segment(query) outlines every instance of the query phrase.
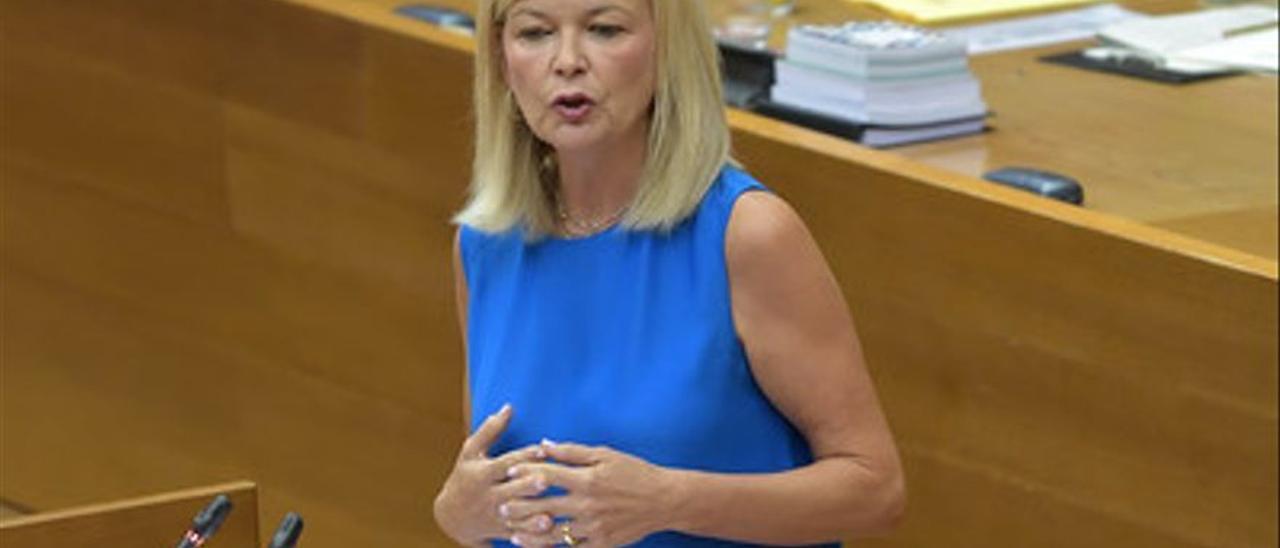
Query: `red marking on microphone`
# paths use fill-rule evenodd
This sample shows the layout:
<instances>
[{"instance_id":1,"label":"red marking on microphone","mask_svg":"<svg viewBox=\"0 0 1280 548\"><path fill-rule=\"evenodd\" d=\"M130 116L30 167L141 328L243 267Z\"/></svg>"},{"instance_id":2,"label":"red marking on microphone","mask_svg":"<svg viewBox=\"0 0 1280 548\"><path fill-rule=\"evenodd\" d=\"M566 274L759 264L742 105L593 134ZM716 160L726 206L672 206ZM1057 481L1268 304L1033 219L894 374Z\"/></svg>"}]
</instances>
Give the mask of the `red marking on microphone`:
<instances>
[{"instance_id":1,"label":"red marking on microphone","mask_svg":"<svg viewBox=\"0 0 1280 548\"><path fill-rule=\"evenodd\" d=\"M193 531L188 530L185 535L185 538L193 543L198 547L203 545L207 538L201 536Z\"/></svg>"}]
</instances>

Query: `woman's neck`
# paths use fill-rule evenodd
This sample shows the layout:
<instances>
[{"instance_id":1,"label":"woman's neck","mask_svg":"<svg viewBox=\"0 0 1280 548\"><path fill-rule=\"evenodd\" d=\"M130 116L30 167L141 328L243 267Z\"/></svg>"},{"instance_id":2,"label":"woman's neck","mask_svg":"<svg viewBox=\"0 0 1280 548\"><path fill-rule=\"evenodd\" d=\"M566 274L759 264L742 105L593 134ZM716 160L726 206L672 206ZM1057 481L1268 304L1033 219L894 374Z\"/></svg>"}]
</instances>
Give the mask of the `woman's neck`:
<instances>
[{"instance_id":1,"label":"woman's neck","mask_svg":"<svg viewBox=\"0 0 1280 548\"><path fill-rule=\"evenodd\" d=\"M599 220L616 214L628 206L638 189L647 153L647 143L642 139L629 139L622 142L589 150L557 152L557 161L559 174L558 205L562 213L583 221Z\"/></svg>"}]
</instances>

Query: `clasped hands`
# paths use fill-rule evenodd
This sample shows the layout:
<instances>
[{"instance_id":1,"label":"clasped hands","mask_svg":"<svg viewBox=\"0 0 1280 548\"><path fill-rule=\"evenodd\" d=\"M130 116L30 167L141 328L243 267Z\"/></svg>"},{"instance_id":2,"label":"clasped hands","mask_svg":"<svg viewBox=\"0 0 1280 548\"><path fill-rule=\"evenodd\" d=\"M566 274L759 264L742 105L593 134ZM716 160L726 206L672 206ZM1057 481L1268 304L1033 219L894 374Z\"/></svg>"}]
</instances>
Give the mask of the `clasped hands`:
<instances>
[{"instance_id":1,"label":"clasped hands","mask_svg":"<svg viewBox=\"0 0 1280 548\"><path fill-rule=\"evenodd\" d=\"M594 547L627 544L668 528L675 490L672 471L610 448L546 441L493 457L486 453L510 422L512 410L507 406L490 417L464 442L455 467L435 503L437 521L454 539L473 546L499 537L523 547L564 545ZM566 491L563 496L538 497L552 485Z\"/></svg>"}]
</instances>

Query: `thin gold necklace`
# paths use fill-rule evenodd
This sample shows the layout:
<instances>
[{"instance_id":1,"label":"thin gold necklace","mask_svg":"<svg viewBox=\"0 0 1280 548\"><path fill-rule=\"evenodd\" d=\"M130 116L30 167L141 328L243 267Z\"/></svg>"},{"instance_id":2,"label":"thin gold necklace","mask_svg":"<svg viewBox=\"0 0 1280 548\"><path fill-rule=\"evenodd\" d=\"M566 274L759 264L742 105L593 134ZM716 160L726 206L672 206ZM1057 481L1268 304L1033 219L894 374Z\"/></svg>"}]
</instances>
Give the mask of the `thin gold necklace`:
<instances>
[{"instance_id":1,"label":"thin gold necklace","mask_svg":"<svg viewBox=\"0 0 1280 548\"><path fill-rule=\"evenodd\" d=\"M595 234L612 225L620 220L627 208L625 205L612 214L608 216L593 220L589 219L581 219L569 214L562 204L557 201L557 216L565 234L574 237L582 237Z\"/></svg>"}]
</instances>

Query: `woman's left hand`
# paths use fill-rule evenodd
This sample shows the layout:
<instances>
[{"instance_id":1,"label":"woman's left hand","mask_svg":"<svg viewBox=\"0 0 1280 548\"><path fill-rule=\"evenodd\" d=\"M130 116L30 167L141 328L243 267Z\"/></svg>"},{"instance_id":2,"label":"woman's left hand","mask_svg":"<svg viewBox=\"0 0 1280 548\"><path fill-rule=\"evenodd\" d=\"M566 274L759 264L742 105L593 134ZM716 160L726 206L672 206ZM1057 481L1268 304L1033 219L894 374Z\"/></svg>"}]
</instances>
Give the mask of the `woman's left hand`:
<instances>
[{"instance_id":1,"label":"woman's left hand","mask_svg":"<svg viewBox=\"0 0 1280 548\"><path fill-rule=\"evenodd\" d=\"M522 523L530 517L545 514L566 520L547 530L517 530L511 541L521 546L567 545L589 547L622 545L635 542L652 533L669 528L668 516L676 495L672 471L649 463L639 458L605 447L589 447L577 444L542 442L547 456L557 462L517 464L510 472L513 478L534 474L540 474L548 483L568 491L566 495L531 499L513 499L501 505L499 511L509 522Z\"/></svg>"}]
</instances>

